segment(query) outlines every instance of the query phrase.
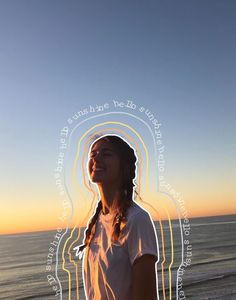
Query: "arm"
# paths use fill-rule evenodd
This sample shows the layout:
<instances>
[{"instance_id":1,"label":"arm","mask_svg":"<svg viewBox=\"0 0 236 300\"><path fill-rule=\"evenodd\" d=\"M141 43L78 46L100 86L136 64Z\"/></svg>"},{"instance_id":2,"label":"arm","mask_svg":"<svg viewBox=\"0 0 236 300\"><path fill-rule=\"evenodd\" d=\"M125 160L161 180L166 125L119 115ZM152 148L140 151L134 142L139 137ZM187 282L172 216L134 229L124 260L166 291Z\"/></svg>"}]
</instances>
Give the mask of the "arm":
<instances>
[{"instance_id":1,"label":"arm","mask_svg":"<svg viewBox=\"0 0 236 300\"><path fill-rule=\"evenodd\" d=\"M141 300L145 299L150 300L157 300L156 281L156 276L155 267L156 257L152 255L146 254L139 258L135 260L135 261L132 268L132 300Z\"/></svg>"}]
</instances>

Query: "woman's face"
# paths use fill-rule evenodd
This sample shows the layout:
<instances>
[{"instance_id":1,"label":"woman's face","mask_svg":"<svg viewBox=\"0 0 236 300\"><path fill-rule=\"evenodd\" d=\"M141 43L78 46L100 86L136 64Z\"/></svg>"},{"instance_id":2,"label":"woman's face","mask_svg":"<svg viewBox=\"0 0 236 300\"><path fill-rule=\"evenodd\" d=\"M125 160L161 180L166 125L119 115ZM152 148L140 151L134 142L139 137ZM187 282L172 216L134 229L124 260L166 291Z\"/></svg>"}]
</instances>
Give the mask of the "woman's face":
<instances>
[{"instance_id":1,"label":"woman's face","mask_svg":"<svg viewBox=\"0 0 236 300\"><path fill-rule=\"evenodd\" d=\"M120 159L118 155L114 150L110 142L104 140L100 140L93 145L91 150L90 155L88 166L90 177L92 182L104 184L115 184L119 185L121 181L121 172Z\"/></svg>"}]
</instances>

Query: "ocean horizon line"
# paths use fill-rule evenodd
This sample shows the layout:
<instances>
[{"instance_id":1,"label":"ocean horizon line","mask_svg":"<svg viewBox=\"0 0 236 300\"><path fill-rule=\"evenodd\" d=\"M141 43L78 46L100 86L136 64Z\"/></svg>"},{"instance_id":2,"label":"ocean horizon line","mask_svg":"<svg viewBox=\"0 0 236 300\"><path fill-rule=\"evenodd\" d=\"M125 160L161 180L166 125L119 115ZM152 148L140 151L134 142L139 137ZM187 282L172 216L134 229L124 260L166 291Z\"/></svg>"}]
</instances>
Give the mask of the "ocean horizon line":
<instances>
[{"instance_id":1,"label":"ocean horizon line","mask_svg":"<svg viewBox=\"0 0 236 300\"><path fill-rule=\"evenodd\" d=\"M38 234L48 232L52 232L57 231L58 226L57 228L52 229L38 230L28 231L16 232L4 233L0 233L0 236L8 236L13 235L11 236L18 235L16 236L21 235L34 234L34 233ZM189 218L191 224L191 220L207 219L219 217L236 217L236 213L232 213L234 214L230 214L214 215L205 216L187 217ZM63 231L67 229L67 227L62 227L64 228L59 228ZM167 222L169 220L167 219L162 219L163 222ZM171 219L171 221L176 221L180 220L178 219L174 218L176 219ZM69 230L73 229L73 227L68 227ZM82 229L86 227L87 226L81 226ZM158 220L154 220L154 222L158 222ZM183 219L185 218L180 218ZM235 220L236 222L236 219Z\"/></svg>"}]
</instances>

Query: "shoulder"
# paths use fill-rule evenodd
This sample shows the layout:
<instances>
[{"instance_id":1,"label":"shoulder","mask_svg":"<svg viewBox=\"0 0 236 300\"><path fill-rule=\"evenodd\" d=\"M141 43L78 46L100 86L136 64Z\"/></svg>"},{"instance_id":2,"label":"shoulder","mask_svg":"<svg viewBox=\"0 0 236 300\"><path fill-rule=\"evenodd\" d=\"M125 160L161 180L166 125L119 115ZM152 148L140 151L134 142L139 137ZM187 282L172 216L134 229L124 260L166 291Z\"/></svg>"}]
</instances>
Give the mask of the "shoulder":
<instances>
[{"instance_id":1,"label":"shoulder","mask_svg":"<svg viewBox=\"0 0 236 300\"><path fill-rule=\"evenodd\" d=\"M130 259L131 264L133 264L135 260L147 254L153 256L156 261L157 253L157 238L154 223L151 218L150 214L143 208L136 203L134 203L130 208L128 214L127 222L124 231L124 236ZM146 259L144 257L144 262ZM149 260L148 256L147 260Z\"/></svg>"},{"instance_id":2,"label":"shoulder","mask_svg":"<svg viewBox=\"0 0 236 300\"><path fill-rule=\"evenodd\" d=\"M127 217L127 225L145 223L152 223L152 220L150 215L148 211L147 211L138 204L135 202L133 202L131 206L128 210Z\"/></svg>"},{"instance_id":3,"label":"shoulder","mask_svg":"<svg viewBox=\"0 0 236 300\"><path fill-rule=\"evenodd\" d=\"M138 218L143 216L150 217L149 213L142 207L137 203L138 202L133 201L132 205L129 207L127 217L129 219Z\"/></svg>"}]
</instances>

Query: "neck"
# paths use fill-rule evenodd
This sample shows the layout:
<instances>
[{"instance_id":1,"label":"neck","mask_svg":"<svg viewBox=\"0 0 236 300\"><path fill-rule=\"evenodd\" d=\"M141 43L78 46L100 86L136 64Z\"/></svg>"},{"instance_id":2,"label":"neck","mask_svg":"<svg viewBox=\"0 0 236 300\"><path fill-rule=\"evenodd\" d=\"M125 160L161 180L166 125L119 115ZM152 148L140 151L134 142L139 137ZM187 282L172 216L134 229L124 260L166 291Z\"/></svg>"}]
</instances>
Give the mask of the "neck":
<instances>
[{"instance_id":1,"label":"neck","mask_svg":"<svg viewBox=\"0 0 236 300\"><path fill-rule=\"evenodd\" d=\"M102 211L104 214L111 213L117 209L117 205L119 201L121 195L120 192L120 188L119 190L118 186L113 186L109 185L109 187L102 185L98 185L99 192L102 204Z\"/></svg>"}]
</instances>

